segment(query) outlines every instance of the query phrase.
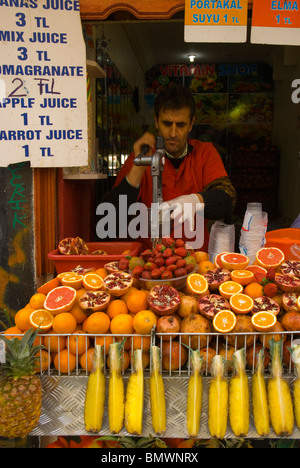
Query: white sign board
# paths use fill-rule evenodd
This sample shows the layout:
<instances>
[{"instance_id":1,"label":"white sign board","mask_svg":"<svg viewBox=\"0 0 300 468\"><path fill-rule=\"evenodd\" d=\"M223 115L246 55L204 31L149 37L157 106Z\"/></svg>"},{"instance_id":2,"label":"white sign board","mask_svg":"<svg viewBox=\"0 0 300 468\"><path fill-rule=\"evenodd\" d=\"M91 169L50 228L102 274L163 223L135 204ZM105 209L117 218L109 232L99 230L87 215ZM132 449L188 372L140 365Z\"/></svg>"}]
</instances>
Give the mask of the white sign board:
<instances>
[{"instance_id":1,"label":"white sign board","mask_svg":"<svg viewBox=\"0 0 300 468\"><path fill-rule=\"evenodd\" d=\"M85 166L88 161L87 110L86 52L81 23L79 0L0 0L0 166L5 167L13 163L29 161L32 167L62 167Z\"/></svg>"}]
</instances>

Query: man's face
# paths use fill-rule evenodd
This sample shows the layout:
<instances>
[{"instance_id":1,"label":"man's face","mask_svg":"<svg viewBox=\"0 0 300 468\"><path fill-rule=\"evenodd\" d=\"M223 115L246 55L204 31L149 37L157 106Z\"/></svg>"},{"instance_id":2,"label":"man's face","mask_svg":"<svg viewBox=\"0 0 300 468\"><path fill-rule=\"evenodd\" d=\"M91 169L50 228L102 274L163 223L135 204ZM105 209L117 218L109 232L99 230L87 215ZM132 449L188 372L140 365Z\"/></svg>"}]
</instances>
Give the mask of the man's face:
<instances>
[{"instance_id":1,"label":"man's face","mask_svg":"<svg viewBox=\"0 0 300 468\"><path fill-rule=\"evenodd\" d=\"M177 110L162 110L157 118L155 118L155 123L159 136L163 136L164 140L164 146L167 152L176 158L180 157L185 148L187 137L192 128L195 119L190 119L190 111L188 107L185 107Z\"/></svg>"}]
</instances>

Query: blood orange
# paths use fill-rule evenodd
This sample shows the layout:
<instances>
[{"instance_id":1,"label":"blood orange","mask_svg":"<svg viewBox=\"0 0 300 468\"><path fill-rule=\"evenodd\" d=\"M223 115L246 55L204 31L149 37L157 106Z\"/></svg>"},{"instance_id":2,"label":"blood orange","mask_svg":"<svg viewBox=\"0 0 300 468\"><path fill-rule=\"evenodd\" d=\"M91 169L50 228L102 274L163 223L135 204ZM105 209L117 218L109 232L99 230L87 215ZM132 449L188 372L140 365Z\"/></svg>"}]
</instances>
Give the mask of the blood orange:
<instances>
[{"instance_id":1,"label":"blood orange","mask_svg":"<svg viewBox=\"0 0 300 468\"><path fill-rule=\"evenodd\" d=\"M223 254L228 253L230 252L222 252L220 253L215 256L214 263L217 268L222 268L221 257Z\"/></svg>"},{"instance_id":2,"label":"blood orange","mask_svg":"<svg viewBox=\"0 0 300 468\"><path fill-rule=\"evenodd\" d=\"M271 268L271 267L275 268L279 267L284 260L285 259L284 254L279 248L273 247L264 247L260 249L259 249L257 253L256 254L256 260L258 264L259 265L267 269Z\"/></svg>"},{"instance_id":3,"label":"blood orange","mask_svg":"<svg viewBox=\"0 0 300 468\"><path fill-rule=\"evenodd\" d=\"M220 258L221 264L222 262L222 267L227 269L230 270L240 270L245 268L249 263L249 257L243 254L233 252L231 253L224 253Z\"/></svg>"},{"instance_id":4,"label":"blood orange","mask_svg":"<svg viewBox=\"0 0 300 468\"><path fill-rule=\"evenodd\" d=\"M60 313L69 311L72 307L76 299L76 291L74 288L67 286L60 286L51 290L47 295L44 304L44 308L52 313L52 315L56 315Z\"/></svg>"}]
</instances>

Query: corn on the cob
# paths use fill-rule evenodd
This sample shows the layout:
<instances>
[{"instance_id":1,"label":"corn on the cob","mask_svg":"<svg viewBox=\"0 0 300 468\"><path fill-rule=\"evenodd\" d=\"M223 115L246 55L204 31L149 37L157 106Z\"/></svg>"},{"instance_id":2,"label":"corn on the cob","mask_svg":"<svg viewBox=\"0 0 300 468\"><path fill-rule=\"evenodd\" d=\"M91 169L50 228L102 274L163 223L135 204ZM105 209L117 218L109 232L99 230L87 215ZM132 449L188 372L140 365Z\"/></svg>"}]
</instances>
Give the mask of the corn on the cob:
<instances>
[{"instance_id":1,"label":"corn on the cob","mask_svg":"<svg viewBox=\"0 0 300 468\"><path fill-rule=\"evenodd\" d=\"M163 434L166 429L166 408L164 386L163 378L161 373L160 364L160 350L158 346L151 346L151 363L150 386L150 397L151 407L152 425L155 433L159 434Z\"/></svg>"},{"instance_id":2,"label":"corn on the cob","mask_svg":"<svg viewBox=\"0 0 300 468\"><path fill-rule=\"evenodd\" d=\"M123 343L121 342L117 342L110 345L109 352L110 372L109 381L108 404L108 411L109 425L110 431L114 433L118 433L122 429L123 425L124 417L124 409L125 405L124 400L124 385L123 378L121 372L122 363L120 354Z\"/></svg>"},{"instance_id":3,"label":"corn on the cob","mask_svg":"<svg viewBox=\"0 0 300 468\"><path fill-rule=\"evenodd\" d=\"M254 423L257 433L261 436L269 434L270 428L269 409L268 405L267 392L266 384L264 376L264 349L261 349L257 356L257 363L255 371L252 380L252 397L253 413Z\"/></svg>"},{"instance_id":4,"label":"corn on the cob","mask_svg":"<svg viewBox=\"0 0 300 468\"><path fill-rule=\"evenodd\" d=\"M231 429L237 437L247 435L249 428L249 418L250 414L249 401L249 385L246 373L245 348L236 351L233 355L235 374L231 377L229 389L229 414Z\"/></svg>"},{"instance_id":5,"label":"corn on the cob","mask_svg":"<svg viewBox=\"0 0 300 468\"><path fill-rule=\"evenodd\" d=\"M294 421L293 404L290 390L288 382L282 377L282 372L283 374L281 353L282 345L282 340L276 341L272 338L269 343L270 347L272 363L272 376L268 383L268 394L270 418L272 426L277 436L285 433L290 435L293 431Z\"/></svg>"},{"instance_id":6,"label":"corn on the cob","mask_svg":"<svg viewBox=\"0 0 300 468\"><path fill-rule=\"evenodd\" d=\"M104 412L105 396L105 376L103 370L103 347L99 345L96 345L94 354L93 367L89 375L86 392L85 401L84 418L86 430L90 432L98 432L101 430Z\"/></svg>"},{"instance_id":7,"label":"corn on the cob","mask_svg":"<svg viewBox=\"0 0 300 468\"><path fill-rule=\"evenodd\" d=\"M201 373L201 369L203 361L203 358L200 354L200 350L191 350L191 359L192 373L189 379L188 385L187 408L187 429L189 436L195 437L198 433L200 426L202 403L202 398L203 386Z\"/></svg>"},{"instance_id":8,"label":"corn on the cob","mask_svg":"<svg viewBox=\"0 0 300 468\"><path fill-rule=\"evenodd\" d=\"M143 371L142 350L140 349L136 349L133 356L134 362L134 372L130 376L128 381L126 393L125 410L125 427L129 433L135 433L140 435L142 432L143 412L144 400L144 375Z\"/></svg>"},{"instance_id":9,"label":"corn on the cob","mask_svg":"<svg viewBox=\"0 0 300 468\"><path fill-rule=\"evenodd\" d=\"M298 346L293 346L291 351L292 353L292 359L293 359L296 378L293 384L293 393L294 407L296 424L299 429L300 427L300 345L296 345Z\"/></svg>"},{"instance_id":10,"label":"corn on the cob","mask_svg":"<svg viewBox=\"0 0 300 468\"><path fill-rule=\"evenodd\" d=\"M227 430L228 410L228 380L225 375L225 360L220 354L213 357L211 369L211 379L209 393L208 413L209 415L208 420L209 430L212 437L216 437L222 439L224 438Z\"/></svg>"}]
</instances>

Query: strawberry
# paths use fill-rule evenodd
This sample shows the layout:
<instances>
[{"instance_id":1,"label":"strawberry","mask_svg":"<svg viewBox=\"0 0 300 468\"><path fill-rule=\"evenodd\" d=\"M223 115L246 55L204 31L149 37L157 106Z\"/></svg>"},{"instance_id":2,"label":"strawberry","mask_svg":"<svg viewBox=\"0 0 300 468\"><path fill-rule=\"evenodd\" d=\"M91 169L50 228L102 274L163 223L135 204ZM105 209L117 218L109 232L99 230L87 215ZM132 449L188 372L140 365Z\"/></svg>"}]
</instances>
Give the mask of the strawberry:
<instances>
[{"instance_id":1,"label":"strawberry","mask_svg":"<svg viewBox=\"0 0 300 468\"><path fill-rule=\"evenodd\" d=\"M169 247L167 247L164 251L162 255L164 257L162 258L167 258L172 256L173 254L173 250Z\"/></svg>"},{"instance_id":2,"label":"strawberry","mask_svg":"<svg viewBox=\"0 0 300 468\"><path fill-rule=\"evenodd\" d=\"M163 238L162 242L166 247L170 247L173 246L174 242L174 239L172 238Z\"/></svg>"},{"instance_id":3,"label":"strawberry","mask_svg":"<svg viewBox=\"0 0 300 468\"><path fill-rule=\"evenodd\" d=\"M273 281L275 277L275 270L272 266L267 272L267 275L266 276L268 280Z\"/></svg>"},{"instance_id":4,"label":"strawberry","mask_svg":"<svg viewBox=\"0 0 300 468\"><path fill-rule=\"evenodd\" d=\"M277 285L274 283L270 282L266 284L265 283L264 290L264 295L271 298L272 297L276 295L278 291Z\"/></svg>"},{"instance_id":5,"label":"strawberry","mask_svg":"<svg viewBox=\"0 0 300 468\"><path fill-rule=\"evenodd\" d=\"M184 241L181 239L176 239L175 242L175 248L183 247L184 245Z\"/></svg>"},{"instance_id":6,"label":"strawberry","mask_svg":"<svg viewBox=\"0 0 300 468\"><path fill-rule=\"evenodd\" d=\"M162 272L161 277L161 279L169 279L173 278L173 273L171 271L165 270L166 271Z\"/></svg>"},{"instance_id":7,"label":"strawberry","mask_svg":"<svg viewBox=\"0 0 300 468\"><path fill-rule=\"evenodd\" d=\"M187 256L187 250L183 247L177 247L179 248L175 248L174 251L175 254L183 258Z\"/></svg>"},{"instance_id":8,"label":"strawberry","mask_svg":"<svg viewBox=\"0 0 300 468\"><path fill-rule=\"evenodd\" d=\"M136 277L134 278L139 278L143 272L144 270L143 266L139 265L137 265L132 271L132 276Z\"/></svg>"}]
</instances>

